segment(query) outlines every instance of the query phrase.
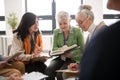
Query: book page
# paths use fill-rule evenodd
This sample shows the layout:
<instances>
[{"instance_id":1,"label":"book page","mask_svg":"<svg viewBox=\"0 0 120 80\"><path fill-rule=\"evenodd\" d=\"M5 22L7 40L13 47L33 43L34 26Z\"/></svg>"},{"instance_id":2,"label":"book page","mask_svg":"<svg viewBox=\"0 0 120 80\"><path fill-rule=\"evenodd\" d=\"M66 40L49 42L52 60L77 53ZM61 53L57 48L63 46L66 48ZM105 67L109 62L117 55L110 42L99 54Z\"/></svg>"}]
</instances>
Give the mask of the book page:
<instances>
[{"instance_id":1,"label":"book page","mask_svg":"<svg viewBox=\"0 0 120 80\"><path fill-rule=\"evenodd\" d=\"M80 71L75 71L67 69L63 69L65 70L56 70L56 72L61 72L72 73L78 73Z\"/></svg>"},{"instance_id":2,"label":"book page","mask_svg":"<svg viewBox=\"0 0 120 80\"><path fill-rule=\"evenodd\" d=\"M63 52L63 51L59 49L59 50L52 51L53 55L55 53Z\"/></svg>"},{"instance_id":3,"label":"book page","mask_svg":"<svg viewBox=\"0 0 120 80\"><path fill-rule=\"evenodd\" d=\"M45 78L49 76L42 74L44 73L36 72L32 71L34 72L32 72L28 74L23 75L22 78L25 80L40 80Z\"/></svg>"},{"instance_id":4,"label":"book page","mask_svg":"<svg viewBox=\"0 0 120 80\"><path fill-rule=\"evenodd\" d=\"M63 54L65 52L61 50L54 50L56 51L53 51L49 54L53 56L56 55Z\"/></svg>"}]
</instances>

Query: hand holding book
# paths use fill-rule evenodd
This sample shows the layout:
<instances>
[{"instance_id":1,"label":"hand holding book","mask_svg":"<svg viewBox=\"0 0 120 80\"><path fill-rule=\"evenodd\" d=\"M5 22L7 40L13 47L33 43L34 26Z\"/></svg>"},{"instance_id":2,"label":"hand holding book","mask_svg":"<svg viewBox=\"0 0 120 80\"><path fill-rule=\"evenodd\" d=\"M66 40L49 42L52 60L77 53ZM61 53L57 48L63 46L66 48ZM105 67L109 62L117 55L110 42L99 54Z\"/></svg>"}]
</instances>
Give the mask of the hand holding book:
<instances>
[{"instance_id":1,"label":"hand holding book","mask_svg":"<svg viewBox=\"0 0 120 80\"><path fill-rule=\"evenodd\" d=\"M69 46L65 45L61 48L59 48L63 51L65 51L68 47Z\"/></svg>"},{"instance_id":2,"label":"hand holding book","mask_svg":"<svg viewBox=\"0 0 120 80\"><path fill-rule=\"evenodd\" d=\"M78 74L80 72L79 67L80 66L76 63L72 63L68 65L68 69L60 70L56 70L56 72L62 72L69 73L73 73Z\"/></svg>"},{"instance_id":3,"label":"hand holding book","mask_svg":"<svg viewBox=\"0 0 120 80\"><path fill-rule=\"evenodd\" d=\"M73 52L66 52L63 54L60 55L66 57L68 58L71 58L73 54L71 53Z\"/></svg>"},{"instance_id":4,"label":"hand holding book","mask_svg":"<svg viewBox=\"0 0 120 80\"><path fill-rule=\"evenodd\" d=\"M7 63L7 61L0 61L0 68L3 68Z\"/></svg>"},{"instance_id":5,"label":"hand holding book","mask_svg":"<svg viewBox=\"0 0 120 80\"><path fill-rule=\"evenodd\" d=\"M64 46L60 49L53 51L51 51L50 55L52 56L59 55L63 54L63 53L71 51L79 47L81 47L76 44L74 44L68 47L66 45Z\"/></svg>"},{"instance_id":6,"label":"hand holding book","mask_svg":"<svg viewBox=\"0 0 120 80\"><path fill-rule=\"evenodd\" d=\"M12 60L19 56L21 54L25 52L25 50L20 50L18 51L14 54L15 55L9 56L6 60L7 62Z\"/></svg>"}]
</instances>

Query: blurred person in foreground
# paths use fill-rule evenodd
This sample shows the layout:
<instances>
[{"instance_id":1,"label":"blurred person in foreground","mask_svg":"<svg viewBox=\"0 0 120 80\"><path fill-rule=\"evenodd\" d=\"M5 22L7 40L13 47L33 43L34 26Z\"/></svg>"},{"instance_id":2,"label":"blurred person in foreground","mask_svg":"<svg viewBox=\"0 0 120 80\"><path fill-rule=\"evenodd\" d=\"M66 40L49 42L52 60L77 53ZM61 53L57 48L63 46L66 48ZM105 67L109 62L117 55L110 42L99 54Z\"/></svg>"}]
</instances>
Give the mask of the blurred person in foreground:
<instances>
[{"instance_id":1,"label":"blurred person in foreground","mask_svg":"<svg viewBox=\"0 0 120 80\"><path fill-rule=\"evenodd\" d=\"M10 61L7 61L7 58L9 57L5 57L1 55L0 56L0 76L8 77L9 76L14 73L19 74L17 75L22 76L25 72L25 67L23 63L19 61L14 60Z\"/></svg>"},{"instance_id":2,"label":"blurred person in foreground","mask_svg":"<svg viewBox=\"0 0 120 80\"><path fill-rule=\"evenodd\" d=\"M83 54L83 56L80 63L80 69L79 80L101 80L105 79L107 80L111 79L113 80L118 79L118 80L120 79L119 75L120 77L119 71L120 73L120 64L119 66L120 60L120 52L119 48L120 44L120 40L119 36L120 32L120 21L119 21L115 23L110 25L107 27L105 27L98 32L95 36L93 36L89 43L87 45ZM107 4L107 8L109 9L116 10L120 11L120 0L108 0Z\"/></svg>"},{"instance_id":3,"label":"blurred person in foreground","mask_svg":"<svg viewBox=\"0 0 120 80\"><path fill-rule=\"evenodd\" d=\"M11 74L7 77L0 76L0 80L23 80L23 78L21 78L21 76L16 73L13 73Z\"/></svg>"}]
</instances>

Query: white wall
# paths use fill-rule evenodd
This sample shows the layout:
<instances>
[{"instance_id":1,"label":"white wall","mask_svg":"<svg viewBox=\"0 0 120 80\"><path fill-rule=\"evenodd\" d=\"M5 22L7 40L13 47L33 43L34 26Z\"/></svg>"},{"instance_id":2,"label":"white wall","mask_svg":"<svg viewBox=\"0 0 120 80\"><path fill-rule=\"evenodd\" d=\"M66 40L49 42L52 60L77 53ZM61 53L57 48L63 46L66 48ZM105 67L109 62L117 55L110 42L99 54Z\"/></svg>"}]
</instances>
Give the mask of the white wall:
<instances>
[{"instance_id":1,"label":"white wall","mask_svg":"<svg viewBox=\"0 0 120 80\"><path fill-rule=\"evenodd\" d=\"M24 12L24 10L23 6L24 8L23 4L24 6L23 2L25 1L21 0L4 0L5 4L5 18L7 21L6 17L8 17L9 13L13 13L12 12L16 13L16 15L18 18L18 23L20 21L21 17ZM6 35L8 35L12 34L11 31L11 29L6 20L6 33L7 31Z\"/></svg>"},{"instance_id":2,"label":"white wall","mask_svg":"<svg viewBox=\"0 0 120 80\"><path fill-rule=\"evenodd\" d=\"M43 44L43 49L44 51L49 50L53 49L52 48L52 37L54 36L50 35L44 35L42 36Z\"/></svg>"},{"instance_id":3,"label":"white wall","mask_svg":"<svg viewBox=\"0 0 120 80\"><path fill-rule=\"evenodd\" d=\"M2 47L0 49L0 53L5 54L6 56L7 52L7 47L10 43L11 45L12 39L12 37L11 39L12 35L12 30L8 23L7 22L7 18L9 14L10 13L14 12L14 14L15 12L18 19L18 24L19 22L21 18L21 17L25 11L24 2L24 0L4 0L5 6L4 4L5 8L5 17L6 23L5 21L6 25L6 35L4 36L0 36L0 43Z\"/></svg>"},{"instance_id":4,"label":"white wall","mask_svg":"<svg viewBox=\"0 0 120 80\"><path fill-rule=\"evenodd\" d=\"M84 0L84 2L82 3L87 4L92 6L92 9L94 13L95 17L95 23L97 24L103 20L103 0Z\"/></svg>"}]
</instances>

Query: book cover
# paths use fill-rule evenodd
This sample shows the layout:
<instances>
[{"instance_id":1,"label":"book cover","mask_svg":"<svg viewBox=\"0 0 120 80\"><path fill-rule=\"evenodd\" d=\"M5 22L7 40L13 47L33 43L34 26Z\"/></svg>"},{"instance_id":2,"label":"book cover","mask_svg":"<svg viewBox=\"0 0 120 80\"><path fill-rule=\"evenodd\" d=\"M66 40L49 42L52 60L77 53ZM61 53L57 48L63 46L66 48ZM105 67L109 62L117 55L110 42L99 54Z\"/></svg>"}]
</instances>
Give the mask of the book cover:
<instances>
[{"instance_id":1,"label":"book cover","mask_svg":"<svg viewBox=\"0 0 120 80\"><path fill-rule=\"evenodd\" d=\"M8 61L9 61L13 59L23 53L25 50L19 50L19 51L14 54L15 55L10 56L5 60Z\"/></svg>"},{"instance_id":2,"label":"book cover","mask_svg":"<svg viewBox=\"0 0 120 80\"><path fill-rule=\"evenodd\" d=\"M63 50L59 49L60 50L51 51L50 56L53 56L62 54L68 51L70 51L75 50L73 49L80 47L76 44L74 44L68 47Z\"/></svg>"}]
</instances>

